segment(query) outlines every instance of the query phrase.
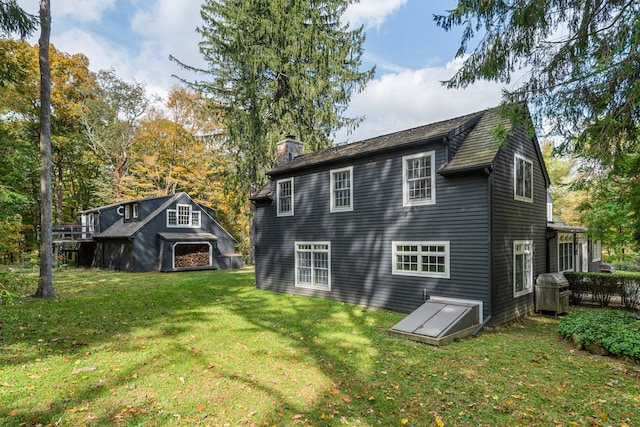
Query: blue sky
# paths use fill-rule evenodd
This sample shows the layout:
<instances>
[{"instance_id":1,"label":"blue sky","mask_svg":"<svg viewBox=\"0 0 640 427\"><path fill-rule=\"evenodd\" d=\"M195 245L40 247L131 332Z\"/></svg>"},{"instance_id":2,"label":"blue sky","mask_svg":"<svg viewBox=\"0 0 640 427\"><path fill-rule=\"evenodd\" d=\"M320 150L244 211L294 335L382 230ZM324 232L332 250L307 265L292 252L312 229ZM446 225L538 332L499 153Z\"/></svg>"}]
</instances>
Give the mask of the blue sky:
<instances>
[{"instance_id":1,"label":"blue sky","mask_svg":"<svg viewBox=\"0 0 640 427\"><path fill-rule=\"evenodd\" d=\"M367 38L364 47L364 67L376 66L376 76L362 92L353 96L347 115L366 117L359 128L351 135L341 132L336 135L336 142L354 141L421 125L494 106L500 102L501 86L495 83L481 82L463 90L447 90L441 86L440 81L450 78L461 64L454 57L460 42L460 29L447 33L434 23L432 14L442 14L456 4L454 0L362 0L347 11L345 20L365 27ZM92 71L113 68L122 79L146 82L150 91L164 97L172 85L179 83L174 74L189 79L193 77L168 60L170 53L189 65L205 66L196 47L200 40L194 29L201 24L200 11L201 0L52 0L52 29L51 42L60 50L70 53L83 53L89 58ZM37 14L39 0L17 0L25 10ZM37 35L30 41L37 44Z\"/></svg>"}]
</instances>

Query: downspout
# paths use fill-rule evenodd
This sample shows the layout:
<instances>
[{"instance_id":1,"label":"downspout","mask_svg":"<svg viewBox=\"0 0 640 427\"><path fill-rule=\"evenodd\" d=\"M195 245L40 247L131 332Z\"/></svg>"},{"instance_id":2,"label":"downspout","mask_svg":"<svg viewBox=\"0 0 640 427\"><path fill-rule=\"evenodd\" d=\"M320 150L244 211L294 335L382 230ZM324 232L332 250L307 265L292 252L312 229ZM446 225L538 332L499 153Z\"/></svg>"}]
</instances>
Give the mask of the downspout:
<instances>
[{"instance_id":1,"label":"downspout","mask_svg":"<svg viewBox=\"0 0 640 427\"><path fill-rule=\"evenodd\" d=\"M488 254L491 256L488 264L488 289L489 311L491 313L493 308L492 289L493 284L492 281L492 257L493 253L492 248L493 225L492 212L492 186L493 176L489 167L484 169L484 173L487 177L487 190L488 208L487 223L489 232L488 233ZM482 328L491 320L492 316L490 313L472 334L475 338Z\"/></svg>"},{"instance_id":2,"label":"downspout","mask_svg":"<svg viewBox=\"0 0 640 427\"><path fill-rule=\"evenodd\" d=\"M557 237L557 232L558 231L554 230L551 236L546 238L546 271L547 273L551 272L551 268L550 265L551 261L550 252L550 241L555 238Z\"/></svg>"},{"instance_id":3,"label":"downspout","mask_svg":"<svg viewBox=\"0 0 640 427\"><path fill-rule=\"evenodd\" d=\"M483 327L490 321L492 316L490 314L478 327L472 334L471 336L475 338Z\"/></svg>"}]
</instances>

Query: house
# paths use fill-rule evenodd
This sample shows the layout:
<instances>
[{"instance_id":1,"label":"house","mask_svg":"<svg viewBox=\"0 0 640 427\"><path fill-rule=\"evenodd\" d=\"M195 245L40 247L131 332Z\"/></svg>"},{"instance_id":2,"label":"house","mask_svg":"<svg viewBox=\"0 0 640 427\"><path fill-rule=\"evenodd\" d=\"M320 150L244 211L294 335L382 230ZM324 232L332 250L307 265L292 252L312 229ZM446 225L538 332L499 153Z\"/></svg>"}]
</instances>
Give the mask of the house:
<instances>
[{"instance_id":1,"label":"house","mask_svg":"<svg viewBox=\"0 0 640 427\"><path fill-rule=\"evenodd\" d=\"M554 221L549 221L547 227L547 238L548 242L547 259L547 272L553 273L558 272L574 271L583 272L599 272L601 264L601 242L589 239L586 233L586 229L582 227L568 225L562 222Z\"/></svg>"},{"instance_id":2,"label":"house","mask_svg":"<svg viewBox=\"0 0 640 427\"><path fill-rule=\"evenodd\" d=\"M234 252L236 241L215 219L215 210L196 202L187 193L178 193L170 196L153 197L132 201L123 202L79 212L80 232L77 251L78 265L138 272L151 271L178 271L182 270L238 268L242 266L242 256Z\"/></svg>"},{"instance_id":3,"label":"house","mask_svg":"<svg viewBox=\"0 0 640 427\"><path fill-rule=\"evenodd\" d=\"M547 271L547 191L549 179L528 111L522 106L522 123L515 126L496 108L316 152L302 155L301 143L290 137L278 144L280 163L267 173L269 183L251 198L254 208L255 258L256 285L259 289L332 299L407 313L413 312L431 302L424 314L452 324L438 331L456 331L449 313L467 317L463 329L476 328L480 325L499 325L534 311L534 284L537 276ZM506 143L496 140L496 130L505 130Z\"/></svg>"}]
</instances>

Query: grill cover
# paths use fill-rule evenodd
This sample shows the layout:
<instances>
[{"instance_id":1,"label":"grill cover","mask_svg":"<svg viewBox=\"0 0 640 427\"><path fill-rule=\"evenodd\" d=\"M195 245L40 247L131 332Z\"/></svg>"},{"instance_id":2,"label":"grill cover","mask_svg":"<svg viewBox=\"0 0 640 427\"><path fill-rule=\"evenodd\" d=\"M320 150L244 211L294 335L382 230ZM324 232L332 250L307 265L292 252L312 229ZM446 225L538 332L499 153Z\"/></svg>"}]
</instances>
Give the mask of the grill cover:
<instances>
[{"instance_id":1,"label":"grill cover","mask_svg":"<svg viewBox=\"0 0 640 427\"><path fill-rule=\"evenodd\" d=\"M537 276L536 283L538 287L548 288L551 287L555 288L568 287L569 283L562 273L544 273Z\"/></svg>"}]
</instances>

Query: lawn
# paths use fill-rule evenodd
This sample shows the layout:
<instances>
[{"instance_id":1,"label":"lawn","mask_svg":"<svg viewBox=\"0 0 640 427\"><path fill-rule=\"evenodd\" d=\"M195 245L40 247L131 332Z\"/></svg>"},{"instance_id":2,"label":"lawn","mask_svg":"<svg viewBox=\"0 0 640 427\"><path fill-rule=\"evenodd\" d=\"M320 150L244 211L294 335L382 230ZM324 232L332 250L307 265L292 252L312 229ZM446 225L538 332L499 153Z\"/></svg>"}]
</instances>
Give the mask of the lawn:
<instances>
[{"instance_id":1,"label":"lawn","mask_svg":"<svg viewBox=\"0 0 640 427\"><path fill-rule=\"evenodd\" d=\"M0 305L0 425L120 426L290 426L297 425L416 426L537 425L640 426L640 366L626 361L596 356L576 350L557 334L558 319L536 316L504 328L442 347L413 343L385 332L404 315L336 302L260 291L254 288L253 270L141 274L71 269L54 273L54 286L59 298L45 301L25 298L13 305Z\"/></svg>"}]
</instances>

